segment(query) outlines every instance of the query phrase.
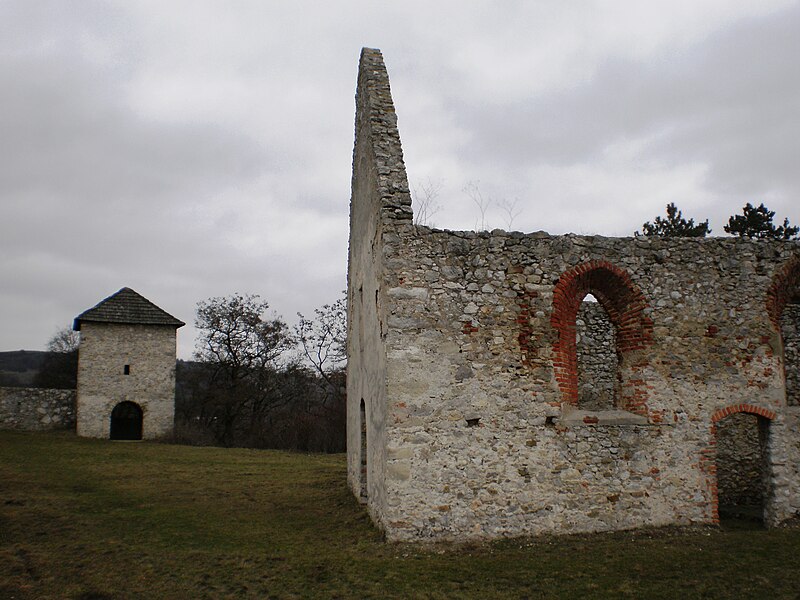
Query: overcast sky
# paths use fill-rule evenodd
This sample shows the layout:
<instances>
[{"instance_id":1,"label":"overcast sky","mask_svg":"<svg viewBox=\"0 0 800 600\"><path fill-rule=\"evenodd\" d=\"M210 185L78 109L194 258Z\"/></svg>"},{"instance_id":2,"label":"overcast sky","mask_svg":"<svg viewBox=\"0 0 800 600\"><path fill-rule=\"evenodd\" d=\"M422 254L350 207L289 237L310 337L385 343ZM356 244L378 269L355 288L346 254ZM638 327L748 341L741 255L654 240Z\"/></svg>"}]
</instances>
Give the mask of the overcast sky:
<instances>
[{"instance_id":1,"label":"overcast sky","mask_svg":"<svg viewBox=\"0 0 800 600\"><path fill-rule=\"evenodd\" d=\"M43 349L52 333L122 286L131 287L189 325L179 331L179 356L188 359L194 346L193 313L197 301L236 292L260 294L289 322L338 296L345 287L355 85L361 46L381 48L388 66L411 187L439 187L430 223L449 229L474 229L481 213L463 189L470 184L490 205L484 217L488 228L508 228L507 206L514 205L512 229L628 236L674 201L687 217L710 221L714 236L746 202L763 203L796 225L800 219L800 3L787 1L543 2L380 2L148 1L92 2L1 0L0 21L0 350Z\"/></svg>"}]
</instances>

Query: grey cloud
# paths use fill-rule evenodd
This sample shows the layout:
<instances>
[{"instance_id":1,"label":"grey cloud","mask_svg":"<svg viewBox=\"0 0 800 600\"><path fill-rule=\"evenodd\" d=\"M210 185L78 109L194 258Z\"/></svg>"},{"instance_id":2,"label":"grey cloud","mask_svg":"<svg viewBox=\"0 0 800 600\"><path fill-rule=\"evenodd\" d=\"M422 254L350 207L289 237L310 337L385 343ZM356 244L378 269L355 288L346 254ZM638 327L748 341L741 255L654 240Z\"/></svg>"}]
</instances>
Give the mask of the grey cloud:
<instances>
[{"instance_id":1,"label":"grey cloud","mask_svg":"<svg viewBox=\"0 0 800 600\"><path fill-rule=\"evenodd\" d=\"M6 318L0 348L43 347L46 337L82 310L127 284L190 324L197 300L238 291L262 294L287 320L335 298L344 285L356 62L361 45L382 47L389 68L412 185L429 174L441 178L459 199L434 218L439 225L472 227L476 218L460 190L467 179L480 178L487 194L523 199L527 210L516 227L611 232L595 188L615 189L614 173L578 186L568 176L595 177L605 151L622 140L645 142L636 164L657 163L666 169L707 164L707 194L768 190L782 198L795 188L797 72L796 8L762 20L745 20L674 56L665 52L649 63L633 61L628 48L600 63L591 79L542 89L524 101L505 101L505 88L520 97L527 61L539 61L551 42L572 52L577 18L582 32L592 33L582 9L559 9L520 3L511 7L474 9L457 4L336 5L260 3L221 8L216 2L193 2L189 20L185 6L170 3L36 2L8 0L0 4L0 114L0 277L14 284L0 293ZM182 356L192 350L191 327L181 331ZM537 177L547 176L550 198L537 195ZM617 200L617 207L629 221L634 202ZM594 45L590 65L607 49L603 42ZM498 89L486 95L487 77ZM513 60L500 64L506 54L519 51ZM637 194L647 180L629 188ZM577 222L596 216L589 227ZM495 212L492 226L503 223Z\"/></svg>"},{"instance_id":2,"label":"grey cloud","mask_svg":"<svg viewBox=\"0 0 800 600\"><path fill-rule=\"evenodd\" d=\"M471 163L489 156L506 164L574 164L596 160L609 145L628 139L651 139L643 157L675 164L700 160L709 164L709 185L722 192L732 187L754 194L785 185L798 192L798 174L794 157L800 155L797 109L800 104L800 35L800 4L789 9L718 32L697 46L673 55L664 53L656 61L638 62L623 58L611 58L599 66L592 80L555 93L506 105L500 96L492 106L470 106L455 96L449 99L457 108L460 126L472 133L472 143L464 149L461 159Z\"/></svg>"}]
</instances>

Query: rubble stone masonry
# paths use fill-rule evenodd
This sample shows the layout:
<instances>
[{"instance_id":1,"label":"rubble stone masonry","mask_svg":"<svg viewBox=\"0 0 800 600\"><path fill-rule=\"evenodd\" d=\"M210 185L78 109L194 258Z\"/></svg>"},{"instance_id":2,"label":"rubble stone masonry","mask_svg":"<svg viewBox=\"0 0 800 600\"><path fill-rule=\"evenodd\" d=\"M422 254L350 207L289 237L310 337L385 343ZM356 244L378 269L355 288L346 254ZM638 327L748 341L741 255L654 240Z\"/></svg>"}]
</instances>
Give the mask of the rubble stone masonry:
<instances>
[{"instance_id":1,"label":"rubble stone masonry","mask_svg":"<svg viewBox=\"0 0 800 600\"><path fill-rule=\"evenodd\" d=\"M75 405L75 390L4 387L0 389L0 428L29 431L37 431L61 429L74 429L76 416Z\"/></svg>"},{"instance_id":2,"label":"rubble stone masonry","mask_svg":"<svg viewBox=\"0 0 800 600\"><path fill-rule=\"evenodd\" d=\"M764 431L764 520L775 525L800 511L800 408L787 404L787 381L797 381L797 352L785 352L785 337L796 347L800 246L797 242L752 241L735 238L625 238L509 232L453 232L414 225L401 147L386 71L379 50L362 51L357 98L348 285L348 481L359 497L365 472L367 510L390 540L473 539L551 532L597 531L669 524L712 523L718 519L716 424L739 411L756 416ZM597 388L606 402L587 402L579 389L593 387L578 368L592 352L577 339L587 319L579 313L586 294L593 294L614 331L600 336L616 347L599 351ZM362 442L361 400L365 406L366 443Z\"/></svg>"},{"instance_id":3,"label":"rubble stone masonry","mask_svg":"<svg viewBox=\"0 0 800 600\"><path fill-rule=\"evenodd\" d=\"M78 369L77 434L85 437L108 438L110 431L110 418L113 408L122 401L131 401L140 406L143 413L143 439L156 438L173 433L174 423L175 371L176 342L175 326L102 323L84 322L82 326Z\"/></svg>"}]
</instances>

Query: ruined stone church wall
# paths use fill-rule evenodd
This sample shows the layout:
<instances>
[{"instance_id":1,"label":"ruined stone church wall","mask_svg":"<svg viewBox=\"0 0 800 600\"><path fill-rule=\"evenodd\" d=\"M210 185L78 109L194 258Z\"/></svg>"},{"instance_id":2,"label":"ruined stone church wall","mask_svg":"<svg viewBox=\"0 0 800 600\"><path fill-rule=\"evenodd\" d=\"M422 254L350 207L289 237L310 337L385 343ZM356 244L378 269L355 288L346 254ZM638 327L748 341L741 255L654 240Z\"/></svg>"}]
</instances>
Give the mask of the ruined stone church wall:
<instances>
[{"instance_id":1,"label":"ruined stone church wall","mask_svg":"<svg viewBox=\"0 0 800 600\"><path fill-rule=\"evenodd\" d=\"M364 50L359 74L348 283L348 478L355 493L360 489L359 401L367 403L368 509L389 540L486 538L547 532L592 531L678 523L712 522L717 518L716 423L731 412L751 412L769 420L766 521L776 523L797 512L800 410L786 407L779 314L797 274L786 267L800 255L798 243L719 239L615 238L511 232L449 232L414 225L388 80L379 51ZM576 329L578 306L587 292L596 296L614 324L618 357L616 407L599 411L580 406Z\"/></svg>"},{"instance_id":2,"label":"ruined stone church wall","mask_svg":"<svg viewBox=\"0 0 800 600\"><path fill-rule=\"evenodd\" d=\"M536 234L448 232L403 226L386 296L390 299L387 342L390 371L390 458L391 472L402 475L391 481L391 494L402 498L403 512L396 515L397 537L474 535L487 536L555 530L593 530L713 519L709 468L701 459L711 446L710 415L715 411L738 402L780 410L784 401L779 359L774 356L775 335L763 305L773 269L797 250L797 244L768 244L729 239L683 240L612 238ZM645 313L652 322L652 341L628 368L646 384L644 421L605 425L594 415L571 416L554 370L553 290L559 278L576 266L593 262L609 263L625 270L646 299ZM782 427L774 427L773 436L781 436Z\"/></svg>"},{"instance_id":3,"label":"ruined stone church wall","mask_svg":"<svg viewBox=\"0 0 800 600\"><path fill-rule=\"evenodd\" d=\"M364 202L354 203L350 216L351 227L365 233L358 241L351 241L349 260L350 283L348 293L348 396L347 426L348 444L348 482L359 498L364 492L371 501L370 506L381 505L385 502L383 485L384 469L386 386L386 360L381 338L381 319L378 294L382 272L381 254L371 251L375 247L380 247L382 231L380 226L376 179L368 166L370 161L362 160L354 167L357 171L354 181L358 182L353 192ZM361 465L368 448L370 453L366 471L362 473ZM363 427L366 447L361 443ZM358 148L359 151L369 152L369 148ZM380 512L372 516L380 520ZM361 409L361 401L364 405L363 415Z\"/></svg>"},{"instance_id":4,"label":"ruined stone church wall","mask_svg":"<svg viewBox=\"0 0 800 600\"><path fill-rule=\"evenodd\" d=\"M388 249L396 238L395 222L405 222L411 215L411 202L388 79L379 51L364 49L361 57L356 105L356 140L354 149L348 268L348 361L347 396L348 484L359 498L365 490L368 509L375 522L382 528L390 527L384 521L390 500L386 494L388 440L387 435L387 392L388 366L384 341L388 327L385 306L385 262L393 259ZM360 442L365 428L366 448ZM362 423L361 404L363 400L365 409ZM366 470L361 466L367 453Z\"/></svg>"}]
</instances>

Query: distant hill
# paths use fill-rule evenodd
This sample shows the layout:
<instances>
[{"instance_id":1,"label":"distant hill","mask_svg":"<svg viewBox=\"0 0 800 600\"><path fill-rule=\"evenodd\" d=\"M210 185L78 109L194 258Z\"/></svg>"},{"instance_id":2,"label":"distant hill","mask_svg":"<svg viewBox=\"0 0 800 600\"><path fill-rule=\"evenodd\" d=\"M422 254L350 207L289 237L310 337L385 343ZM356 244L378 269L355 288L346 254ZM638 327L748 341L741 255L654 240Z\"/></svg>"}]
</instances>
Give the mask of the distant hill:
<instances>
[{"instance_id":1,"label":"distant hill","mask_svg":"<svg viewBox=\"0 0 800 600\"><path fill-rule=\"evenodd\" d=\"M0 386L15 387L26 387L32 385L33 381L50 353L45 351L39 351L20 350L14 351L0 352Z\"/></svg>"}]
</instances>

